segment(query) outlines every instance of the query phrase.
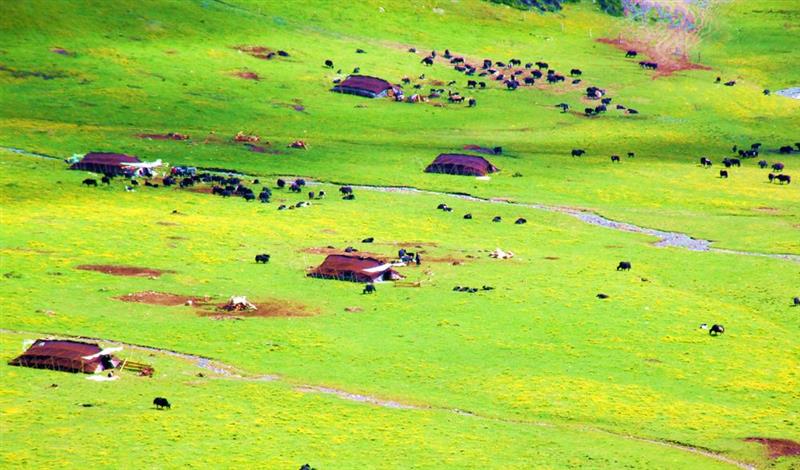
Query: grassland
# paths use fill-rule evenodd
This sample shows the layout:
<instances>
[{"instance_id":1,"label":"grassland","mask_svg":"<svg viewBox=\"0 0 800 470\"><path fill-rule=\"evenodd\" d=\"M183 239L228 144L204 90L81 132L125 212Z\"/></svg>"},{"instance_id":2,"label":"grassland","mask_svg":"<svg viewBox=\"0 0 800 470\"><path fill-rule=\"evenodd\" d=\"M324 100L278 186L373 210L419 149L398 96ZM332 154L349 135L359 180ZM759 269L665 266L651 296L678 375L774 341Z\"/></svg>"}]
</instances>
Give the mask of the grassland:
<instances>
[{"instance_id":1,"label":"grassland","mask_svg":"<svg viewBox=\"0 0 800 470\"><path fill-rule=\"evenodd\" d=\"M623 436L684 443L760 466L791 468L797 459L767 460L761 447L742 438L762 436L799 440L798 313L788 305L800 282L796 263L785 260L652 247L652 237L591 226L558 213L428 195L358 191L355 202L331 197L299 210L277 211L275 206L304 199L276 189L272 204L245 203L188 190L79 186L86 173L68 172L59 160L33 158L0 150L2 328L23 333L3 333L2 358L14 357L22 340L48 333L105 338L212 357L254 375L278 374L280 381L239 380L210 373L180 359L128 350L135 359L156 363L157 376L94 384L80 376L5 367L0 375L3 466L235 467L295 468L306 461L320 468L390 467L711 468L728 465L712 458ZM751 15L748 1L716 4L697 52L711 71L690 71L656 79L595 38L622 35L632 26L584 4L568 5L562 14L541 15L479 2L430 4L366 2L342 10L330 2L304 2L304 6L237 1L89 3L79 10L63 1L10 4L0 19L0 63L15 70L64 72L64 79L19 78L0 72L0 144L62 157L95 149L125 152L173 163L238 169L271 184L276 175L302 175L320 181L331 196L337 192L332 182L406 186L592 209L610 218L710 239L719 247L767 253L800 253L800 196L795 185L771 185L751 160L725 180L695 165L701 154L717 160L735 144L764 143L766 158L797 168L797 157L769 153L797 139L798 102L761 94L762 89L798 84L800 68L784 54L765 61L763 51L797 44L796 27L778 28L782 18L796 18L798 7L776 1L784 13ZM327 90L334 73L320 66L325 59L393 80L423 74L444 81L465 79L444 66L423 67L407 47L449 49L474 57L545 59L560 70L584 69L584 85L509 92L496 88L474 92L479 107L411 105L332 94ZM363 296L356 284L306 278L305 271L323 259L318 248L352 246L389 257L401 247L424 250L422 266L401 269L419 288L381 285L374 296ZM149 290L224 300L231 295L288 303L309 315L219 320L186 306L170 307L122 302L116 297ZM503 170L488 181L426 174L420 170L437 154L470 144L503 145L506 154L491 159ZM597 84L642 114L588 119L554 109L562 100L581 110L580 92L587 83ZM408 404L420 409L392 409L296 390L303 385L330 387ZM132 265L173 271L155 279L120 277L75 269L82 264ZM259 155L229 141L240 129L262 135L281 153ZM288 50L292 57L263 62L231 48L244 43ZM188 142L148 141L136 133L188 132ZM157 414L148 404L157 394L171 397L175 409ZM497 289L473 295L450 291L454 285L491 285ZM724 323L729 331L718 339L697 328L700 323ZM741 35L763 25L773 32L768 39L747 41ZM720 71L740 77L733 89L712 83ZM486 254L497 246L517 254L511 261L492 260ZM638 156L612 167L607 156L629 151ZM283 148L298 137L311 144L308 152ZM231 75L242 70L257 72L263 80L250 82ZM613 270L621 258L635 263L630 274ZM273 255L267 266L251 262L260 251ZM590 151L582 160L568 157L574 146ZM457 208L451 215L434 209L441 201ZM86 443L78 448L63 439L74 434ZM55 46L76 52L74 57L51 53Z\"/></svg>"}]
</instances>

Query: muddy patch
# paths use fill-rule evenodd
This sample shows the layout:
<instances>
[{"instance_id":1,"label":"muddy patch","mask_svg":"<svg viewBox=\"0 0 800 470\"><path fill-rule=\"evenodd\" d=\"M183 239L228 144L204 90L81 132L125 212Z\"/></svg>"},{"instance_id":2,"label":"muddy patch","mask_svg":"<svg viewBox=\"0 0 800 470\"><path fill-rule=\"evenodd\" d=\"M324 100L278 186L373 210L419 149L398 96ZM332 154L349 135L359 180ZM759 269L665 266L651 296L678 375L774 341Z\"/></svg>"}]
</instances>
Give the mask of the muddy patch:
<instances>
[{"instance_id":1,"label":"muddy patch","mask_svg":"<svg viewBox=\"0 0 800 470\"><path fill-rule=\"evenodd\" d=\"M152 305L171 306L188 305L197 306L207 304L211 299L207 297L196 297L184 296L175 294L151 291L138 292L128 294L116 297L113 298L124 302L143 303Z\"/></svg>"},{"instance_id":2,"label":"muddy patch","mask_svg":"<svg viewBox=\"0 0 800 470\"><path fill-rule=\"evenodd\" d=\"M240 78L248 80L260 81L262 79L261 78L257 73L248 71L240 71L232 73L232 75L237 77Z\"/></svg>"},{"instance_id":3,"label":"muddy patch","mask_svg":"<svg viewBox=\"0 0 800 470\"><path fill-rule=\"evenodd\" d=\"M239 45L232 48L240 52L245 53L255 58L265 60L270 60L279 58L283 56L289 56L285 52L276 50L266 46L252 45Z\"/></svg>"},{"instance_id":4,"label":"muddy patch","mask_svg":"<svg viewBox=\"0 0 800 470\"><path fill-rule=\"evenodd\" d=\"M691 62L685 51L687 47L682 48L683 52L676 54L674 49L669 41L660 41L651 43L640 39L610 38L600 38L595 41L605 44L613 46L622 51L635 50L641 55L646 56L649 60L658 64L658 68L654 73L653 78L668 76L676 72L686 70L711 70L711 67Z\"/></svg>"},{"instance_id":5,"label":"muddy patch","mask_svg":"<svg viewBox=\"0 0 800 470\"><path fill-rule=\"evenodd\" d=\"M198 315L222 319L238 317L242 318L255 317L305 317L319 314L319 312L301 303L283 300L273 299L266 299L258 301L251 301L257 308L248 310L241 310L229 311L224 308L227 304L219 304L212 310L199 310Z\"/></svg>"},{"instance_id":6,"label":"muddy patch","mask_svg":"<svg viewBox=\"0 0 800 470\"><path fill-rule=\"evenodd\" d=\"M800 455L800 443L787 439L779 439L759 437L749 437L743 440L749 442L757 442L763 445L768 454L769 458L773 459L788 456L796 456Z\"/></svg>"},{"instance_id":7,"label":"muddy patch","mask_svg":"<svg viewBox=\"0 0 800 470\"><path fill-rule=\"evenodd\" d=\"M175 273L175 271L167 270L162 270L140 267L109 265L79 265L76 269L99 272L117 276L140 277L159 277L163 274L168 273Z\"/></svg>"}]
</instances>

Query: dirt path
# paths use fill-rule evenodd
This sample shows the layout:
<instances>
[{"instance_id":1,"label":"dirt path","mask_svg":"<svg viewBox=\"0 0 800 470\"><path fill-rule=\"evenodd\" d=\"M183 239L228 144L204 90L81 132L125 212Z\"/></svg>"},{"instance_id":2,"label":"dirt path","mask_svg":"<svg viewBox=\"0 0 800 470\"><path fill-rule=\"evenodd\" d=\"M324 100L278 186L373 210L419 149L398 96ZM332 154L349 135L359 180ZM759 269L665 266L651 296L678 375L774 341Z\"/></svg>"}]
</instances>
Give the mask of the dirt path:
<instances>
[{"instance_id":1,"label":"dirt path","mask_svg":"<svg viewBox=\"0 0 800 470\"><path fill-rule=\"evenodd\" d=\"M474 202L509 205L564 214L574 217L586 223L624 232L639 233L652 236L658 239L653 245L657 247L671 247L697 251L772 258L800 263L800 255L794 254L778 254L714 248L710 240L699 239L680 232L673 232L643 227L634 224L612 220L596 213L569 207L530 203L517 202L500 199L478 197L464 193L455 193L434 191L402 186L381 186L352 184L333 181L316 181L308 177L303 177L309 185L329 184L344 186L349 186L355 189L391 193L424 194L458 199ZM44 154L22 150L17 148L0 146L0 149L27 156L60 160L60 158ZM259 176L257 175L247 175L231 170L242 176ZM290 177L302 177L297 174Z\"/></svg>"},{"instance_id":2,"label":"dirt path","mask_svg":"<svg viewBox=\"0 0 800 470\"><path fill-rule=\"evenodd\" d=\"M431 405L410 404L368 395L354 393L324 386L303 384L294 386L294 390L306 393L320 393L333 396L350 401L395 409L447 412L492 422L499 422L530 426L559 428L580 431L601 433L625 439L657 445L700 455L747 470L756 470L754 465L733 459L709 449L701 448L682 443L636 436L612 431L589 425L566 425L537 421L507 419L500 417L494 417L456 408ZM211 372L223 379L230 379L250 381L289 381L276 374L257 375L245 372L234 365L224 363L208 357L161 348L100 338L84 336L64 335L52 333L37 333L0 328L0 333L27 335L34 337L46 337L101 342L107 345L121 346L133 350L165 355L186 361L198 367Z\"/></svg>"}]
</instances>

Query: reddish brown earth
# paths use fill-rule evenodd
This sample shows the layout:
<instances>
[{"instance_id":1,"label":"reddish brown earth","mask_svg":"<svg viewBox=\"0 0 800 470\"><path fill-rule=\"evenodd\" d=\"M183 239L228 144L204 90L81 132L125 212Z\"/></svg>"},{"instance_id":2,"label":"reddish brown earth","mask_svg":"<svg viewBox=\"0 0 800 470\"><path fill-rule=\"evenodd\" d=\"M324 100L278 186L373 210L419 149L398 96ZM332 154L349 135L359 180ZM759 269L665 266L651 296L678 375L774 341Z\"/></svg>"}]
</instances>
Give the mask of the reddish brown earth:
<instances>
[{"instance_id":1,"label":"reddish brown earth","mask_svg":"<svg viewBox=\"0 0 800 470\"><path fill-rule=\"evenodd\" d=\"M258 307L254 310L227 311L223 308L228 304L219 304L215 310L200 310L198 313L203 316L209 316L217 318L226 317L301 317L310 316L320 313L300 303L274 299L267 299L259 301L251 302Z\"/></svg>"},{"instance_id":2,"label":"reddish brown earth","mask_svg":"<svg viewBox=\"0 0 800 470\"><path fill-rule=\"evenodd\" d=\"M618 39L606 38L600 38L595 41L605 44L611 45L622 51L635 50L641 55L646 56L648 61L656 62L658 67L653 76L654 79L659 77L668 76L675 72L685 70L711 70L710 67L691 62L686 54L676 55L671 51L664 48L659 48L658 44L654 44L640 40L619 38ZM637 57L635 61L644 60Z\"/></svg>"},{"instance_id":3,"label":"reddish brown earth","mask_svg":"<svg viewBox=\"0 0 800 470\"><path fill-rule=\"evenodd\" d=\"M749 437L743 440L750 442L756 442L760 443L764 446L768 453L769 458L773 459L786 456L796 456L800 455L800 443L787 439L780 439L757 437Z\"/></svg>"},{"instance_id":4,"label":"reddish brown earth","mask_svg":"<svg viewBox=\"0 0 800 470\"><path fill-rule=\"evenodd\" d=\"M243 79L254 80L259 81L260 77L257 73L253 72L242 71L234 73L235 77L236 76Z\"/></svg>"},{"instance_id":5,"label":"reddish brown earth","mask_svg":"<svg viewBox=\"0 0 800 470\"><path fill-rule=\"evenodd\" d=\"M210 299L185 296L175 294L150 291L143 291L129 294L117 297L114 299L126 302L142 303L154 305L171 306L185 305L188 301L192 301L193 305L203 304L207 303Z\"/></svg>"},{"instance_id":6,"label":"reddish brown earth","mask_svg":"<svg viewBox=\"0 0 800 470\"><path fill-rule=\"evenodd\" d=\"M233 47L233 49L246 53L251 56L257 58L265 60L270 60L274 58L278 58L277 51L272 49L265 46L247 45L240 45Z\"/></svg>"},{"instance_id":7,"label":"reddish brown earth","mask_svg":"<svg viewBox=\"0 0 800 470\"><path fill-rule=\"evenodd\" d=\"M161 270L139 267L108 265L78 265L77 269L100 272L102 273L119 276L144 277L158 277L165 273L173 273L176 271L166 270Z\"/></svg>"}]
</instances>

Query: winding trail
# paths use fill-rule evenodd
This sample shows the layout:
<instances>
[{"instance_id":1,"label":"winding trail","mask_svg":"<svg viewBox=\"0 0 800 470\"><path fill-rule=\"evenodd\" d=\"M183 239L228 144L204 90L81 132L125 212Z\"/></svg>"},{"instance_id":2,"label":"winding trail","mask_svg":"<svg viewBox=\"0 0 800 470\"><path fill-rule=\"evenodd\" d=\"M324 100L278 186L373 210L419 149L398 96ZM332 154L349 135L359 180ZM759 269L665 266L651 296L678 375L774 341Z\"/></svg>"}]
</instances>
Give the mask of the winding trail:
<instances>
[{"instance_id":1,"label":"winding trail","mask_svg":"<svg viewBox=\"0 0 800 470\"><path fill-rule=\"evenodd\" d=\"M316 180L312 178L304 177L309 185L329 184L343 186L349 186L355 189L391 193L422 194L461 199L466 201L484 203L513 205L513 206L558 213L572 216L585 223L625 232L645 234L659 239L652 244L657 247L672 247L695 251L772 258L800 263L800 255L794 254L777 254L715 248L711 246L713 241L691 237L685 233L667 231L644 227L629 223L612 220L594 212L569 207L531 203L517 202L494 198L484 198L464 193L444 192L427 190L404 186L385 186L350 184L341 182ZM13 147L0 146L0 149L26 156L62 160L58 157ZM243 176L261 176L241 173L237 173ZM297 174L290 177L302 177Z\"/></svg>"},{"instance_id":2,"label":"winding trail","mask_svg":"<svg viewBox=\"0 0 800 470\"><path fill-rule=\"evenodd\" d=\"M629 440L661 446L699 455L746 470L756 470L756 466L746 462L736 460L709 449L672 441L648 438L617 432L586 424L560 424L538 421L510 419L486 415L456 408L432 405L411 404L362 394L353 393L325 386L304 384L292 386L295 391L306 393L320 393L333 396L350 401L393 409L445 412L487 421L538 427L559 428L575 431L601 433ZM110 345L120 346L133 350L159 354L184 360L198 367L211 372L223 379L251 381L266 381L273 382L282 381L292 384L291 380L284 380L281 376L273 374L260 375L247 373L236 366L207 357L168 349L95 337L23 331L0 328L0 334L29 335L35 337L42 337L100 342Z\"/></svg>"},{"instance_id":3,"label":"winding trail","mask_svg":"<svg viewBox=\"0 0 800 470\"><path fill-rule=\"evenodd\" d=\"M713 241L695 238L680 232L673 232L643 227L634 224L612 220L594 212L568 207L531 203L517 202L494 198L484 198L464 193L441 192L401 186L392 187L387 186L358 185L333 182L328 184L345 185L357 189L371 191L433 195L454 198L474 202L497 204L504 204L564 214L574 217L585 223L620 231L650 235L659 239L652 244L657 247L672 247L686 249L692 251L713 252L717 253L764 257L791 261L800 263L800 255L792 254L776 254L715 248L711 246Z\"/></svg>"}]
</instances>

